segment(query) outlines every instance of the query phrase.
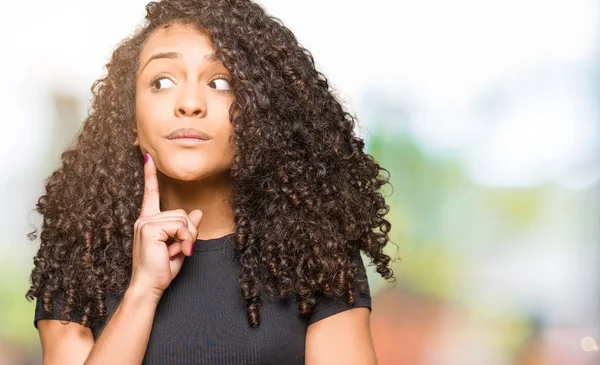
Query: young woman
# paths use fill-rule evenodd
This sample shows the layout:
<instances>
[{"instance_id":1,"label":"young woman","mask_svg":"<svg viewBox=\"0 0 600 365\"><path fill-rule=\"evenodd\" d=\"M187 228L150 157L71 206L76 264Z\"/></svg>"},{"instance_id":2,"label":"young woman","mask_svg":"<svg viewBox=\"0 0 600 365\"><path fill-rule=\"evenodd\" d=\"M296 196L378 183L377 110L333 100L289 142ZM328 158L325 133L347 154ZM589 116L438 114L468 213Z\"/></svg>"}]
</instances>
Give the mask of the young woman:
<instances>
[{"instance_id":1,"label":"young woman","mask_svg":"<svg viewBox=\"0 0 600 365\"><path fill-rule=\"evenodd\" d=\"M313 59L286 27L249 0L166 0L147 4L146 25L114 51L106 77L93 84L93 106L74 147L62 154L62 165L47 181L45 194L38 200L37 209L44 219L28 299L38 298L34 322L39 331L45 364L376 364L369 326L370 296L360 250L366 254L384 278L393 279L388 257L383 251L391 224L383 217L389 210L379 189L388 182L383 169L364 150L364 142L354 134L355 120L333 96L326 78L315 70Z\"/></svg>"}]
</instances>

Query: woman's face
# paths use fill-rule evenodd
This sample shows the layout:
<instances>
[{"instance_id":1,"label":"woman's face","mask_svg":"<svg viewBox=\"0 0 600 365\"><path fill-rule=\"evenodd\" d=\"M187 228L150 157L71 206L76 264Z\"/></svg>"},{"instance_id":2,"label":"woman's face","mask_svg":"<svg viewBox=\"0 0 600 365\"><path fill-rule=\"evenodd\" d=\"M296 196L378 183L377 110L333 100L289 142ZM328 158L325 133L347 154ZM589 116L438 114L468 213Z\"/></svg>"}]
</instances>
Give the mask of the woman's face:
<instances>
[{"instance_id":1,"label":"woman's face","mask_svg":"<svg viewBox=\"0 0 600 365\"><path fill-rule=\"evenodd\" d=\"M194 29L180 25L175 25L168 28L160 28L153 32L141 52L136 84L136 118L138 142L143 153L149 153L154 160L159 171L175 180L194 181L212 177L226 171L230 168L234 152L229 140L233 132L229 117L229 109L233 99L230 87L230 73L221 63L213 59L214 51L207 37Z\"/></svg>"}]
</instances>

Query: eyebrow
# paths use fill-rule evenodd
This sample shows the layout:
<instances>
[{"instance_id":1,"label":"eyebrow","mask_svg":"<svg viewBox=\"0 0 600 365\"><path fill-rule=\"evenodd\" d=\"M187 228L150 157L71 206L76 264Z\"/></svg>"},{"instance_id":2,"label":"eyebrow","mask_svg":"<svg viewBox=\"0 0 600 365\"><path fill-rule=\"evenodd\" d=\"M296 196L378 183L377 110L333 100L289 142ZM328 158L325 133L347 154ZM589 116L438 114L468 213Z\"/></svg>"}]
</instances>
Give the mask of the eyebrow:
<instances>
[{"instance_id":1,"label":"eyebrow","mask_svg":"<svg viewBox=\"0 0 600 365\"><path fill-rule=\"evenodd\" d=\"M183 55L179 52L162 52L151 55L146 61L143 66L138 73L141 73L144 69L152 60L161 59L182 59ZM204 61L208 63L220 62L219 57L215 53L211 53L204 56Z\"/></svg>"}]
</instances>

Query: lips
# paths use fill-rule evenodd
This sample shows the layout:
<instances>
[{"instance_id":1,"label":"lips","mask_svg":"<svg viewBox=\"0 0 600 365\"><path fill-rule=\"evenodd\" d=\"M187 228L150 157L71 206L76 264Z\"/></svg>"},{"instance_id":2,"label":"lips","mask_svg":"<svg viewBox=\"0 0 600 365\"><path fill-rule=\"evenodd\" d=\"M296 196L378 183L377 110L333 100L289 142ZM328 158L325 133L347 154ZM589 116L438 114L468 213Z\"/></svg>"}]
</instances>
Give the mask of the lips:
<instances>
[{"instance_id":1,"label":"lips","mask_svg":"<svg viewBox=\"0 0 600 365\"><path fill-rule=\"evenodd\" d=\"M193 128L182 128L174 131L169 134L166 138L170 140L187 138L188 139L208 140L211 138L207 134L203 132Z\"/></svg>"}]
</instances>

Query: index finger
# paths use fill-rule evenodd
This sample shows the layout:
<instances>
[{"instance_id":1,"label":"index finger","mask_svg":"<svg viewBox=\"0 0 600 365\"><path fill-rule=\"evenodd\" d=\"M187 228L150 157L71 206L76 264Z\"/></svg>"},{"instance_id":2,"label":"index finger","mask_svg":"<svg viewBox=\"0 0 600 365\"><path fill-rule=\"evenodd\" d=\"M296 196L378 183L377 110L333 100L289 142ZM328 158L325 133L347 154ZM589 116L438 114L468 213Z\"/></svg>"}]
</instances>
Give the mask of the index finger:
<instances>
[{"instance_id":1,"label":"index finger","mask_svg":"<svg viewBox=\"0 0 600 365\"><path fill-rule=\"evenodd\" d=\"M150 153L145 156L147 160L144 166L144 192L141 211L141 216L148 216L160 213L160 201L156 167Z\"/></svg>"}]
</instances>

